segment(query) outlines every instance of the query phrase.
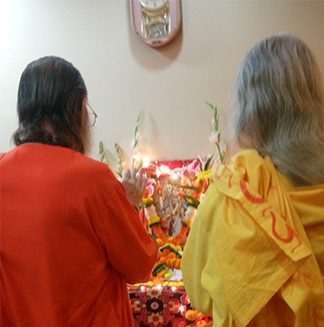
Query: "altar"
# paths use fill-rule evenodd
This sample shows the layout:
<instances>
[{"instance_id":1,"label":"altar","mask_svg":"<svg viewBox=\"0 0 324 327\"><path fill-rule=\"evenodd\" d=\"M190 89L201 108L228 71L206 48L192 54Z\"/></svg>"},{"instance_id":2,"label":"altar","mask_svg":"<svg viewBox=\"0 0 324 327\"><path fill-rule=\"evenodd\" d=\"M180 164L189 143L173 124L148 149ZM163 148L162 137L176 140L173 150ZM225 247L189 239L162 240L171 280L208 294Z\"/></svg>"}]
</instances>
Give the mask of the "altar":
<instances>
[{"instance_id":1,"label":"altar","mask_svg":"<svg viewBox=\"0 0 324 327\"><path fill-rule=\"evenodd\" d=\"M195 160L159 162L152 163L148 166L143 168L147 177L148 181L144 194L139 217L158 246L158 258L155 266L152 271L152 278L148 283L129 285L129 295L135 326L142 327L152 326L157 327L178 327L191 326L195 327L211 325L211 319L192 308L182 279L182 273L180 268L183 250L192 223L201 199L207 188L212 158L200 158Z\"/></svg>"},{"instance_id":2,"label":"altar","mask_svg":"<svg viewBox=\"0 0 324 327\"><path fill-rule=\"evenodd\" d=\"M216 145L216 153L206 156L199 156L195 159L185 160L156 161L146 160L138 152L138 143L141 136L139 130L141 118L141 113L138 117L134 133L132 167L141 170L147 180L139 212L139 217L148 233L156 243L158 250L158 257L148 282L134 285L128 285L128 292L133 316L136 327L199 327L212 325L212 319L191 307L190 300L186 292L181 270L181 261L184 247L199 205L210 183L213 168L218 164L223 162L225 151L221 142L218 124L219 119L217 107L207 103L213 111L213 141ZM116 142L115 147L118 166L115 170L118 176L122 177L126 166L125 155L121 147ZM102 142L99 147L100 160L111 166Z\"/></svg>"}]
</instances>

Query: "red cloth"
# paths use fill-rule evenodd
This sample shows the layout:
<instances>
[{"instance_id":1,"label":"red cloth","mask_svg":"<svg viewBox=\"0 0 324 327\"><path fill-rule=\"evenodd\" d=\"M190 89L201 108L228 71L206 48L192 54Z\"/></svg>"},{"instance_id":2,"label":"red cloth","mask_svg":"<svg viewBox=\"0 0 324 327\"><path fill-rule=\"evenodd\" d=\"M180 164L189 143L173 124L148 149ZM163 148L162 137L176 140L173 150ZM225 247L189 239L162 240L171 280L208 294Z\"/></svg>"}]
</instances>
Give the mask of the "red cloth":
<instances>
[{"instance_id":1,"label":"red cloth","mask_svg":"<svg viewBox=\"0 0 324 327\"><path fill-rule=\"evenodd\" d=\"M190 164L195 160L191 159L189 160L180 160L162 161L157 161L156 164L159 167L163 165L167 166L170 170L172 170L176 168L181 168Z\"/></svg>"},{"instance_id":2,"label":"red cloth","mask_svg":"<svg viewBox=\"0 0 324 327\"><path fill-rule=\"evenodd\" d=\"M147 234L131 204L126 199L125 190L106 166L79 153L67 148L37 144L25 144L18 147L0 157L1 191L0 195L1 231L0 237L1 271L1 326L56 327L71 326L122 327L133 326L127 291L126 282L133 283L146 280L156 260L156 245Z\"/></svg>"}]
</instances>

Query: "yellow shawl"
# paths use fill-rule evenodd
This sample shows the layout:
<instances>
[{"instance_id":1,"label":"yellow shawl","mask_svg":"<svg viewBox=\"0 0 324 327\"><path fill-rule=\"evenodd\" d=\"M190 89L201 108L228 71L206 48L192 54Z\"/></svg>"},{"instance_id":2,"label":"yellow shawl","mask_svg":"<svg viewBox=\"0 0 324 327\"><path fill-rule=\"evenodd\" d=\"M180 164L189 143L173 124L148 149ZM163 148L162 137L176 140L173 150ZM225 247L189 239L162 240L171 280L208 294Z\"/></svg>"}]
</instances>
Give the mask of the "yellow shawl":
<instances>
[{"instance_id":1,"label":"yellow shawl","mask_svg":"<svg viewBox=\"0 0 324 327\"><path fill-rule=\"evenodd\" d=\"M244 150L233 158L231 165L221 167L216 174L215 181L211 183L199 209L188 238L184 251L182 266L185 286L193 307L213 317L213 326L218 327L250 326L267 327L324 327L324 290L323 285L324 263L324 185L294 188L287 178L277 172L269 158L262 158L255 150Z\"/></svg>"}]
</instances>

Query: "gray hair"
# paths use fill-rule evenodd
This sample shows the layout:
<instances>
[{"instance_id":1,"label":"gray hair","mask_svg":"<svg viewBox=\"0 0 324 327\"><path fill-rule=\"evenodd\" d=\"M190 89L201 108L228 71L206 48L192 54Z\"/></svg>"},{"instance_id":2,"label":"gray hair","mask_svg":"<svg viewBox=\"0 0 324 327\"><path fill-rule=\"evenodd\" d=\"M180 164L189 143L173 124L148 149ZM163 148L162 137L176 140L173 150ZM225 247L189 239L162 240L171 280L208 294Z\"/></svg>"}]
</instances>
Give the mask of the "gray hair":
<instances>
[{"instance_id":1,"label":"gray hair","mask_svg":"<svg viewBox=\"0 0 324 327\"><path fill-rule=\"evenodd\" d=\"M293 183L298 186L324 183L324 100L319 67L312 53L303 41L293 36L286 34L278 34L259 42L255 47L251 49L242 63L238 74L234 91L235 110L233 117L235 135L239 144L243 147L254 147L262 156L269 156L278 170L290 178Z\"/></svg>"}]
</instances>

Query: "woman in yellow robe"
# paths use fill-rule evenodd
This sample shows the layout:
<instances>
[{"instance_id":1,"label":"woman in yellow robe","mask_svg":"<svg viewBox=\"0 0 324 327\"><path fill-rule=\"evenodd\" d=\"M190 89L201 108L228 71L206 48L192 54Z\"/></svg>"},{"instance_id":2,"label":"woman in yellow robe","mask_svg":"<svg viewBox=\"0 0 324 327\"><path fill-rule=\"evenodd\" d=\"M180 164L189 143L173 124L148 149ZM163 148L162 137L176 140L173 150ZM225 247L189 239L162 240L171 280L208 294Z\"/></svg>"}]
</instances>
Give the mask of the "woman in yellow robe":
<instances>
[{"instance_id":1,"label":"woman in yellow robe","mask_svg":"<svg viewBox=\"0 0 324 327\"><path fill-rule=\"evenodd\" d=\"M266 39L257 44L247 55L241 66L235 87L236 110L234 114L234 123L237 139L243 150L233 157L229 165L219 167L199 208L185 247L182 263L185 286L193 307L212 316L214 327L324 327L324 106L323 93L318 66L309 48L299 39L290 35L281 34Z\"/></svg>"}]
</instances>

